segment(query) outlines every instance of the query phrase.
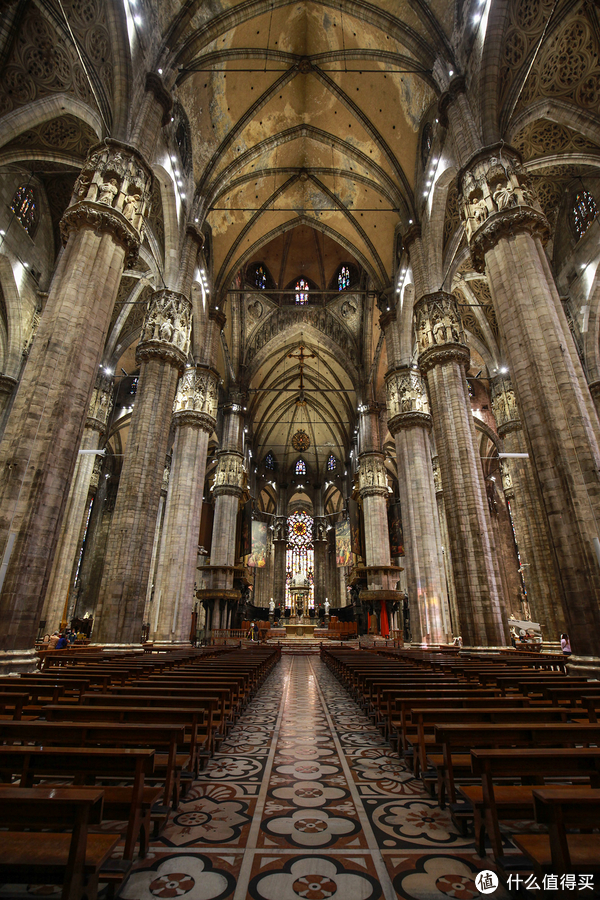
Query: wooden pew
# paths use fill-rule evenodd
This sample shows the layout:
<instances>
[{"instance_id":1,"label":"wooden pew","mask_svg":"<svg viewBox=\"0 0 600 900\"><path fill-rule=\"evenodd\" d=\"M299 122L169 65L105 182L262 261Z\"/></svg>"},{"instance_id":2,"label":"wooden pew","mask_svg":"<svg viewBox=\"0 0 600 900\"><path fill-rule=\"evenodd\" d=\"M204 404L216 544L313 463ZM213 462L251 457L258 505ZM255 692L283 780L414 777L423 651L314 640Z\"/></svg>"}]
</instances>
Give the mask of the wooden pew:
<instances>
[{"instance_id":1,"label":"wooden pew","mask_svg":"<svg viewBox=\"0 0 600 900\"><path fill-rule=\"evenodd\" d=\"M553 707L519 707L497 708L483 706L476 708L465 709L435 708L412 708L411 718L416 727L416 751L414 755L416 763L414 767L415 775L427 771L427 754L437 750L434 734L430 739L426 730L428 725L430 730L442 723L450 724L477 725L487 723L510 726L523 723L530 724L560 722L567 722L569 712L565 708Z\"/></svg>"},{"instance_id":2,"label":"wooden pew","mask_svg":"<svg viewBox=\"0 0 600 900\"><path fill-rule=\"evenodd\" d=\"M516 749L475 749L471 751L472 774L481 779L481 784L460 786L460 793L466 797L473 809L476 846L479 856L485 856L485 833L489 836L494 856L498 861L503 853L499 823L500 819L513 820L533 818L533 802L534 783L543 784L545 778L566 778L587 779L592 787L600 787L600 748L520 748ZM495 784L500 779L510 779L521 783L513 784ZM550 791L562 787L545 785Z\"/></svg>"},{"instance_id":3,"label":"wooden pew","mask_svg":"<svg viewBox=\"0 0 600 900\"><path fill-rule=\"evenodd\" d=\"M30 699L29 693L19 692L4 691L0 693L0 718L10 718L16 720L22 719L23 708Z\"/></svg>"},{"instance_id":4,"label":"wooden pew","mask_svg":"<svg viewBox=\"0 0 600 900\"><path fill-rule=\"evenodd\" d=\"M14 746L0 746L0 774L5 783L0 786L0 793L10 786L10 779L17 776L20 787L32 787L35 779L51 777L72 778L78 787L83 783L94 783L96 779L117 779L131 782L130 786L117 785L105 786L104 814L107 819L128 821L123 858L127 860L132 859L135 846L139 840L140 857L145 857L148 850L152 809L162 794L162 789L145 785L145 779L154 776L154 751L150 749L140 749L107 747L103 748L63 747L39 747L27 745Z\"/></svg>"},{"instance_id":5,"label":"wooden pew","mask_svg":"<svg viewBox=\"0 0 600 900\"><path fill-rule=\"evenodd\" d=\"M32 722L0 721L0 741L13 743L17 741L41 743L45 746L65 746L86 747L91 746L133 748L141 747L161 751L155 753L153 779L164 783L164 803L167 808L178 795L180 774L182 763L177 751L185 739L185 727L178 725L115 724L104 722L41 722L37 720ZM188 754L183 754L185 759L189 758Z\"/></svg>"},{"instance_id":6,"label":"wooden pew","mask_svg":"<svg viewBox=\"0 0 600 900\"><path fill-rule=\"evenodd\" d=\"M12 787L0 790L0 826L10 829L2 837L2 852L0 858L0 879L5 883L34 884L63 884L61 896L64 900L80 900L85 890L88 900L93 900L97 895L98 878L101 868L120 840L119 834L88 834L89 827L100 823L102 818L103 790L82 788L77 791L62 791L59 787L32 791L24 788ZM21 831L24 827L43 829L69 829L71 834L48 832L36 833Z\"/></svg>"},{"instance_id":7,"label":"wooden pew","mask_svg":"<svg viewBox=\"0 0 600 900\"><path fill-rule=\"evenodd\" d=\"M590 829L598 827L600 820L600 789L575 790L567 787L557 790L537 789L533 791L535 818L537 823L548 826L549 834L529 834L514 836L514 843L531 859L536 873L540 877L547 873L562 875L572 873L600 873L600 833L566 834L566 828Z\"/></svg>"},{"instance_id":8,"label":"wooden pew","mask_svg":"<svg viewBox=\"0 0 600 900\"><path fill-rule=\"evenodd\" d=\"M521 708L529 707L530 703L529 698L516 696L509 698L494 694L486 690L481 696L477 689L465 693L443 694L436 692L420 692L413 696L400 699L396 698L394 705L394 715L400 715L400 720L395 719L393 732L390 736L390 743L396 743L399 752L409 755L409 744L411 737L417 736L418 728L412 717L412 708L429 709L438 709L443 702L444 709L457 709L486 708L490 709Z\"/></svg>"},{"instance_id":9,"label":"wooden pew","mask_svg":"<svg viewBox=\"0 0 600 900\"><path fill-rule=\"evenodd\" d=\"M443 809L446 795L450 803L456 803L455 778L472 778L471 761L471 750L476 748L529 747L560 747L578 744L598 743L600 739L600 725L587 723L582 724L546 723L536 724L525 723L498 726L491 724L466 725L444 724L435 726L435 742L443 747L443 754L429 754L427 759L437 771L438 801Z\"/></svg>"},{"instance_id":10,"label":"wooden pew","mask_svg":"<svg viewBox=\"0 0 600 900\"><path fill-rule=\"evenodd\" d=\"M169 726L186 728L186 733L183 740L178 741L179 749L186 752L177 752L177 769L179 773L183 768L188 767L190 772L196 773L198 768L198 754L206 745L199 732L204 724L206 709L198 706L193 708L126 706L122 705L106 706L77 704L75 718L71 708L60 705L49 705L43 708L48 722L72 723L76 717L77 722L111 723L121 723L165 727ZM177 808L180 789L176 789L177 802L173 808Z\"/></svg>"}]
</instances>

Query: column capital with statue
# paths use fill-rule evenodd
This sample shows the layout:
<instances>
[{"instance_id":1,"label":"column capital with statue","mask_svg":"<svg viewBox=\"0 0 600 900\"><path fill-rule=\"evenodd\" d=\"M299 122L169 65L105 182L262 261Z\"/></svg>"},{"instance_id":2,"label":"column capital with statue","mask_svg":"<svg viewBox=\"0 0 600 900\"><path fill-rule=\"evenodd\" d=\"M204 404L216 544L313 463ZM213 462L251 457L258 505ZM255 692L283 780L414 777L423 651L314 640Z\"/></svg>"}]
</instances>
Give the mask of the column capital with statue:
<instances>
[{"instance_id":1,"label":"column capital with statue","mask_svg":"<svg viewBox=\"0 0 600 900\"><path fill-rule=\"evenodd\" d=\"M505 376L497 376L491 380L491 393L492 407L496 421L499 436L503 437L514 431L520 431L522 427L514 389L510 378Z\"/></svg>"},{"instance_id":2,"label":"column capital with statue","mask_svg":"<svg viewBox=\"0 0 600 900\"><path fill-rule=\"evenodd\" d=\"M186 368L179 382L173 408L173 424L177 427L184 425L200 428L210 434L215 428L217 416L219 375L213 369L203 366L195 366Z\"/></svg>"},{"instance_id":3,"label":"column capital with statue","mask_svg":"<svg viewBox=\"0 0 600 900\"><path fill-rule=\"evenodd\" d=\"M152 170L138 150L130 145L106 137L102 142L92 147L75 184L71 202L61 219L60 228L62 240L65 244L70 233L83 227L90 228L97 232L108 232L123 245L126 251L126 265L131 265L136 261L143 236L144 222L150 211L153 180Z\"/></svg>"},{"instance_id":4,"label":"column capital with statue","mask_svg":"<svg viewBox=\"0 0 600 900\"><path fill-rule=\"evenodd\" d=\"M522 159L518 151L502 142L479 150L473 154L459 173L458 180L460 213L464 226L474 266L479 273L485 270L485 252L497 244L502 237L520 232L536 234L546 243L550 234L550 226L532 187L528 174L522 165Z\"/></svg>"},{"instance_id":5,"label":"column capital with statue","mask_svg":"<svg viewBox=\"0 0 600 900\"><path fill-rule=\"evenodd\" d=\"M456 362L468 368L470 361L470 352L468 348L456 297L450 293L442 290L426 294L414 305L415 327L419 353L418 361L420 370L425 373L436 366L451 362Z\"/></svg>"},{"instance_id":6,"label":"column capital with statue","mask_svg":"<svg viewBox=\"0 0 600 900\"><path fill-rule=\"evenodd\" d=\"M431 428L431 418L426 387L424 380L419 370L412 366L400 366L388 371L385 376L387 398L388 428L392 436L404 429L416 426Z\"/></svg>"},{"instance_id":7,"label":"column capital with statue","mask_svg":"<svg viewBox=\"0 0 600 900\"><path fill-rule=\"evenodd\" d=\"M153 293L149 301L139 345L136 350L136 360L138 364L153 358L158 358L183 371L190 348L192 309L191 301L182 293L166 289L162 289Z\"/></svg>"}]
</instances>

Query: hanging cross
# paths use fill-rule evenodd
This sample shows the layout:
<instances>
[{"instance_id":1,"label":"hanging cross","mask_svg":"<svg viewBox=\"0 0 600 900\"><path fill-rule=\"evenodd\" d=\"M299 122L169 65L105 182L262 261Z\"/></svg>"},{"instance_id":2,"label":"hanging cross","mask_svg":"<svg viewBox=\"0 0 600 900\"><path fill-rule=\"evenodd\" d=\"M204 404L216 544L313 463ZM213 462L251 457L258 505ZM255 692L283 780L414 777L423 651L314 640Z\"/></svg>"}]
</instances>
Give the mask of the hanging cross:
<instances>
[{"instance_id":1,"label":"hanging cross","mask_svg":"<svg viewBox=\"0 0 600 900\"><path fill-rule=\"evenodd\" d=\"M316 358L315 354L304 354L304 346L300 345L298 354L290 353L287 357L296 359L299 361L300 377L300 391L303 392L303 377L304 361L311 358Z\"/></svg>"}]
</instances>

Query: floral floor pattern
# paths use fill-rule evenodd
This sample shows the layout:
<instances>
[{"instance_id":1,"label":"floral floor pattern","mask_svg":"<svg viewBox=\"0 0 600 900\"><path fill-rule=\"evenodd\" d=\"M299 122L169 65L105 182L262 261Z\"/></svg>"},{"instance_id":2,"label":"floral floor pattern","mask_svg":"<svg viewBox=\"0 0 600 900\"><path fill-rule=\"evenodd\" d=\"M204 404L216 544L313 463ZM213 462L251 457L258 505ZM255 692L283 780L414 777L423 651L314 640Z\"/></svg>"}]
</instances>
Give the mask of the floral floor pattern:
<instances>
[{"instance_id":1,"label":"floral floor pattern","mask_svg":"<svg viewBox=\"0 0 600 900\"><path fill-rule=\"evenodd\" d=\"M337 900L448 900L471 900L482 896L474 883L479 871L487 866L475 854L472 838L460 836L447 813L442 812L321 661L309 656L284 657L175 812L145 860L139 861L119 897L123 900L178 898L185 900L322 900L333 897ZM501 887L492 895L498 900L507 896Z\"/></svg>"}]
</instances>

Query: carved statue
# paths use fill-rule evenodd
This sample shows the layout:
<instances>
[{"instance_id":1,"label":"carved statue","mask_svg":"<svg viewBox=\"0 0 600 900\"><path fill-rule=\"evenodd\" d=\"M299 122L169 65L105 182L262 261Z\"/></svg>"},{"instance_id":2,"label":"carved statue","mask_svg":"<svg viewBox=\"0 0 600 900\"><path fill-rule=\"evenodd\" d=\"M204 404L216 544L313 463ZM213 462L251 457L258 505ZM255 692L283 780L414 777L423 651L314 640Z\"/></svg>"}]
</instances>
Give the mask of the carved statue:
<instances>
[{"instance_id":1,"label":"carved statue","mask_svg":"<svg viewBox=\"0 0 600 900\"><path fill-rule=\"evenodd\" d=\"M482 225L488 217L488 209L483 197L472 201L471 211L472 215L471 216L475 221L478 226Z\"/></svg>"},{"instance_id":2,"label":"carved statue","mask_svg":"<svg viewBox=\"0 0 600 900\"><path fill-rule=\"evenodd\" d=\"M516 205L517 199L512 186L509 182L503 184L499 184L494 192L493 197L499 211Z\"/></svg>"},{"instance_id":3,"label":"carved statue","mask_svg":"<svg viewBox=\"0 0 600 900\"><path fill-rule=\"evenodd\" d=\"M139 194L129 194L126 199L123 210L123 214L129 221L133 221L138 209L138 205L141 198Z\"/></svg>"},{"instance_id":4,"label":"carved statue","mask_svg":"<svg viewBox=\"0 0 600 900\"><path fill-rule=\"evenodd\" d=\"M174 328L173 324L169 318L164 318L160 324L160 340L170 342L173 335Z\"/></svg>"},{"instance_id":5,"label":"carved statue","mask_svg":"<svg viewBox=\"0 0 600 900\"><path fill-rule=\"evenodd\" d=\"M119 191L117 180L113 176L108 182L99 184L99 192L98 202L112 206L115 196Z\"/></svg>"}]
</instances>

